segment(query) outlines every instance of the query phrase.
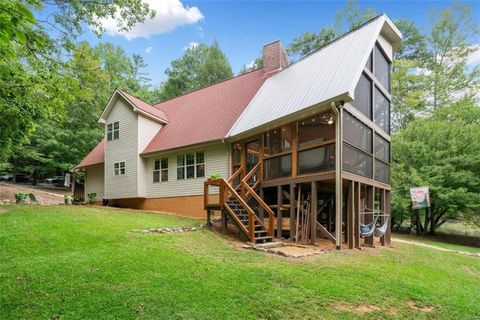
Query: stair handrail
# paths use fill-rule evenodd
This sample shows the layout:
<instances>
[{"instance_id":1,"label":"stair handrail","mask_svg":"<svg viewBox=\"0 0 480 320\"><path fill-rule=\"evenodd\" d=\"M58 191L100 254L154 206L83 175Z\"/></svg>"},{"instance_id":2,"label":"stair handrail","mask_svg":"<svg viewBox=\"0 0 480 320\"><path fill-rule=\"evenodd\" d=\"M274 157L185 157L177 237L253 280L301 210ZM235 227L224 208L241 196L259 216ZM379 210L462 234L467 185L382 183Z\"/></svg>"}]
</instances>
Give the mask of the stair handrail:
<instances>
[{"instance_id":1,"label":"stair handrail","mask_svg":"<svg viewBox=\"0 0 480 320\"><path fill-rule=\"evenodd\" d=\"M268 215L268 228L267 234L273 237L274 229L274 212L263 200L255 191L256 186L260 183L260 177L261 171L259 174L259 179L257 180L252 188L248 183L249 180L261 166L261 161L255 165L250 171L242 180L242 187L246 189L245 196L245 200L249 194L250 195L255 198L255 199L259 204L262 208ZM262 220L257 217L260 223L265 227Z\"/></svg>"},{"instance_id":2,"label":"stair handrail","mask_svg":"<svg viewBox=\"0 0 480 320\"><path fill-rule=\"evenodd\" d=\"M254 223L257 219L262 225L265 229L265 227L262 222L256 215L254 212L246 202L226 180L222 178L225 189L226 192L230 192L248 213L249 225L248 231L238 218L234 212L232 212L228 205L223 206L228 208L231 214L237 223L244 232L248 235L251 242L255 242L254 231L254 227L255 229ZM225 194L225 198L224 196L223 199L227 199L229 194Z\"/></svg>"},{"instance_id":3,"label":"stair handrail","mask_svg":"<svg viewBox=\"0 0 480 320\"><path fill-rule=\"evenodd\" d=\"M242 170L242 167L241 167L238 169L228 178L227 183L231 185L237 177L241 174ZM233 187L236 189L238 186Z\"/></svg>"}]
</instances>

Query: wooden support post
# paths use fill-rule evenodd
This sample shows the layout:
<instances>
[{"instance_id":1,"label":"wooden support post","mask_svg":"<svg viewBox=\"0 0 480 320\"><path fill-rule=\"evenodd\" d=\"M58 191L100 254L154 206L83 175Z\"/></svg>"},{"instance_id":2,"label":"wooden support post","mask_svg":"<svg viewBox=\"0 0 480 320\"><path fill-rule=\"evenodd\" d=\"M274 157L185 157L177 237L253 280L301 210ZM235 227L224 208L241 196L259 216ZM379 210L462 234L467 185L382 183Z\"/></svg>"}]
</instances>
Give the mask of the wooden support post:
<instances>
[{"instance_id":1,"label":"wooden support post","mask_svg":"<svg viewBox=\"0 0 480 320\"><path fill-rule=\"evenodd\" d=\"M276 208L277 216L277 238L280 239L281 239L282 235L282 213L281 209L282 201L282 186L277 186L277 210Z\"/></svg>"},{"instance_id":2,"label":"wooden support post","mask_svg":"<svg viewBox=\"0 0 480 320\"><path fill-rule=\"evenodd\" d=\"M317 185L316 181L312 181L311 184L311 197L310 218L310 234L311 244L315 244L316 243L316 239L317 217Z\"/></svg>"},{"instance_id":3,"label":"wooden support post","mask_svg":"<svg viewBox=\"0 0 480 320\"><path fill-rule=\"evenodd\" d=\"M391 191L387 190L385 192L385 212L390 216L388 224L388 227L385 236L385 245L390 245L391 243L391 227L392 223L391 214Z\"/></svg>"},{"instance_id":4,"label":"wooden support post","mask_svg":"<svg viewBox=\"0 0 480 320\"><path fill-rule=\"evenodd\" d=\"M212 213L210 209L207 209L207 220L206 222L207 228L210 228L211 224L211 213Z\"/></svg>"},{"instance_id":5,"label":"wooden support post","mask_svg":"<svg viewBox=\"0 0 480 320\"><path fill-rule=\"evenodd\" d=\"M295 186L294 184L290 184L290 192L289 196L290 202L290 241L294 241L295 235L295 222L294 224L295 218L295 208L296 210L295 202L296 204L295 198L295 194L294 190Z\"/></svg>"},{"instance_id":6,"label":"wooden support post","mask_svg":"<svg viewBox=\"0 0 480 320\"><path fill-rule=\"evenodd\" d=\"M335 210L335 230L336 246L336 250L341 250L341 246L343 241L343 237L342 236L343 232L342 228L343 216L342 199L343 195L342 178L336 180L336 187Z\"/></svg>"},{"instance_id":7,"label":"wooden support post","mask_svg":"<svg viewBox=\"0 0 480 320\"><path fill-rule=\"evenodd\" d=\"M386 212L386 191L385 189L381 189L380 194L380 208L382 216L381 217L381 226L382 224L382 227L386 220L386 217L384 216ZM386 233L380 238L381 244L383 246L387 245L386 244Z\"/></svg>"},{"instance_id":8,"label":"wooden support post","mask_svg":"<svg viewBox=\"0 0 480 320\"><path fill-rule=\"evenodd\" d=\"M375 189L375 187L373 186L367 186L366 199L367 208L369 209L369 212L374 210ZM372 236L365 238L365 244L368 246L374 247L374 236L372 233ZM366 215L366 222L367 224L373 221L375 215L371 214L367 214L369 215Z\"/></svg>"},{"instance_id":9,"label":"wooden support post","mask_svg":"<svg viewBox=\"0 0 480 320\"><path fill-rule=\"evenodd\" d=\"M361 199L360 201L361 193L361 183L359 182L354 183L355 192L354 195L354 229L355 245L354 243L355 248L360 248L360 214L359 216L360 210L360 205Z\"/></svg>"},{"instance_id":10,"label":"wooden support post","mask_svg":"<svg viewBox=\"0 0 480 320\"><path fill-rule=\"evenodd\" d=\"M225 209L222 209L221 214L221 229L223 234L225 234L227 230L227 218L226 214Z\"/></svg>"},{"instance_id":11,"label":"wooden support post","mask_svg":"<svg viewBox=\"0 0 480 320\"><path fill-rule=\"evenodd\" d=\"M354 202L354 182L350 181L348 189L348 206L347 204L348 209L347 218L347 240L349 249L353 249L354 247Z\"/></svg>"}]
</instances>

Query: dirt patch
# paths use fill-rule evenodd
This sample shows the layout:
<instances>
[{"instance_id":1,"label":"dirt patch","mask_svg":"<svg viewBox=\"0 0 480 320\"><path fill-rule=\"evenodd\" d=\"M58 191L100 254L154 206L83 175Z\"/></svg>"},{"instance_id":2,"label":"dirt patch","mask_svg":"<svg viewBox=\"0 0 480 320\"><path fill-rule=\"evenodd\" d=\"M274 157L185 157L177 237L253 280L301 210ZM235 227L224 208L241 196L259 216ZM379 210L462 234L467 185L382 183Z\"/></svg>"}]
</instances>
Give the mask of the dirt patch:
<instances>
[{"instance_id":1,"label":"dirt patch","mask_svg":"<svg viewBox=\"0 0 480 320\"><path fill-rule=\"evenodd\" d=\"M439 251L447 252L464 255L478 257L480 257L480 253L474 253L457 250L450 249L433 245L416 241L399 239L394 239L394 241L402 243L406 243L409 244L423 247L436 250Z\"/></svg>"},{"instance_id":2,"label":"dirt patch","mask_svg":"<svg viewBox=\"0 0 480 320\"><path fill-rule=\"evenodd\" d=\"M0 214L7 212L9 210L2 208L0 208Z\"/></svg>"},{"instance_id":3,"label":"dirt patch","mask_svg":"<svg viewBox=\"0 0 480 320\"><path fill-rule=\"evenodd\" d=\"M20 192L21 193L32 193L39 199L41 204L47 204L47 205L64 203L64 194L57 194L53 192L48 192L40 190L26 186L22 186L8 183L3 183L3 181L0 185L0 199L9 200L13 203L15 203L15 194Z\"/></svg>"},{"instance_id":4,"label":"dirt patch","mask_svg":"<svg viewBox=\"0 0 480 320\"><path fill-rule=\"evenodd\" d=\"M429 313L434 312L436 308L432 306L421 306L417 304L418 303L412 300L410 300L406 302L406 303L410 309L421 312L425 313Z\"/></svg>"},{"instance_id":5,"label":"dirt patch","mask_svg":"<svg viewBox=\"0 0 480 320\"><path fill-rule=\"evenodd\" d=\"M364 304L354 305L342 303L336 303L334 306L335 309L339 311L349 312L357 314L364 314L372 312L380 311L382 309L381 308L375 305L371 305Z\"/></svg>"},{"instance_id":6,"label":"dirt patch","mask_svg":"<svg viewBox=\"0 0 480 320\"><path fill-rule=\"evenodd\" d=\"M472 276L476 278L480 278L480 272L473 268L473 267L466 265L465 266L464 264L463 269L467 274Z\"/></svg>"}]
</instances>

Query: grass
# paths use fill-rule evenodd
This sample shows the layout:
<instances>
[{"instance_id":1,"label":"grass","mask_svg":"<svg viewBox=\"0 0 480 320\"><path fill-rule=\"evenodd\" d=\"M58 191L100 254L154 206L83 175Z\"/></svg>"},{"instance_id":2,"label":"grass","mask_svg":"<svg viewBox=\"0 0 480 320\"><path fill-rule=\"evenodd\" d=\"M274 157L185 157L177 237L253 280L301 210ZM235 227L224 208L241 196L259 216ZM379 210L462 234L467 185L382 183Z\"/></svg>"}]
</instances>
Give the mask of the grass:
<instances>
[{"instance_id":1,"label":"grass","mask_svg":"<svg viewBox=\"0 0 480 320\"><path fill-rule=\"evenodd\" d=\"M385 319L478 319L480 315L480 259L443 252L406 244L399 244L394 247L350 252L331 252L312 259L292 260L238 248L218 235L206 230L180 234L144 234L129 231L154 227L192 225L200 221L157 214L68 206L15 206L0 215L0 319L135 319L319 319Z\"/></svg>"}]
</instances>

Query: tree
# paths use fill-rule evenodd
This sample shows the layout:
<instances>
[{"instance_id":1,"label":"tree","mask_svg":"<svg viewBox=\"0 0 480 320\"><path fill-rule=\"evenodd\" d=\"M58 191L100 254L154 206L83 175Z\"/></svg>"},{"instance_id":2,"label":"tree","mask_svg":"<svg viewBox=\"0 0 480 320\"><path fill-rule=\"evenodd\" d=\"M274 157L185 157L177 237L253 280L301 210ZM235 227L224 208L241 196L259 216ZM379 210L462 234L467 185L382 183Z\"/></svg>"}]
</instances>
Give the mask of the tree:
<instances>
[{"instance_id":1,"label":"tree","mask_svg":"<svg viewBox=\"0 0 480 320\"><path fill-rule=\"evenodd\" d=\"M216 40L211 46L204 44L200 44L192 48L188 48L182 58L172 61L170 67L164 72L168 75L168 79L162 84L162 91L160 95L161 100L165 100L176 97L180 95L207 85L232 77L233 75L231 67L225 55L220 48Z\"/></svg>"},{"instance_id":2,"label":"tree","mask_svg":"<svg viewBox=\"0 0 480 320\"><path fill-rule=\"evenodd\" d=\"M65 92L61 90L62 64L65 59L61 54L70 50L75 39L85 24L95 29L98 35L102 33L101 18L116 17L120 28L127 29L152 14L148 7L139 0L107 1L109 2L75 0L71 1L35 1L3 0L0 9L0 87L0 161L5 160L11 155L14 149L19 150L21 145L29 143L33 133L39 125L53 114L62 111ZM41 12L44 8L46 4L52 12L49 16L51 20L42 20L35 17L31 11ZM57 38L50 37L46 31L59 35Z\"/></svg>"},{"instance_id":3,"label":"tree","mask_svg":"<svg viewBox=\"0 0 480 320\"><path fill-rule=\"evenodd\" d=\"M415 117L423 112L426 107L424 96L424 87L423 74L419 73L418 70L420 65L419 56L425 49L425 37L421 34L416 26L413 22L405 20L400 20L395 22L397 26L404 36L400 47L396 53L393 61L391 82L392 92L392 128L394 132L405 128Z\"/></svg>"},{"instance_id":4,"label":"tree","mask_svg":"<svg viewBox=\"0 0 480 320\"><path fill-rule=\"evenodd\" d=\"M470 71L466 66L467 59L476 48L471 44L470 40L479 34L478 21L472 17L471 8L457 3L451 7L439 11L434 10L429 14L432 25L431 31L425 36L426 48L420 52L419 58L420 64L420 71L425 79L425 100L430 111L434 111L438 108L449 105L453 102L463 97L474 97L480 88L480 69L478 65Z\"/></svg>"},{"instance_id":5,"label":"tree","mask_svg":"<svg viewBox=\"0 0 480 320\"><path fill-rule=\"evenodd\" d=\"M427 211L423 216L423 222L419 231L435 234L436 229L448 220L461 217L468 221L478 223L480 211L480 152L480 106L470 99L463 99L453 104L434 111L431 117L419 118L411 122L407 128L394 135L392 143L393 163L392 171L395 190L404 191L398 195L403 202L394 201L394 211L397 218L400 213L395 208L405 209L405 200L408 195L408 188L418 186L426 186L430 187L431 205L431 212Z\"/></svg>"},{"instance_id":6,"label":"tree","mask_svg":"<svg viewBox=\"0 0 480 320\"><path fill-rule=\"evenodd\" d=\"M257 58L247 65L245 64L243 64L241 70L240 68L239 74L241 74L255 70L263 67L263 57L259 57Z\"/></svg>"},{"instance_id":7,"label":"tree","mask_svg":"<svg viewBox=\"0 0 480 320\"><path fill-rule=\"evenodd\" d=\"M376 14L372 7L362 11L360 7L356 4L354 0L349 0L346 4L344 9L337 12L334 24L323 28L318 32L305 32L299 37L293 40L287 49L289 55L293 56L298 55L303 56L312 52L313 51L322 47L344 33L357 27L366 21L373 18Z\"/></svg>"}]
</instances>

